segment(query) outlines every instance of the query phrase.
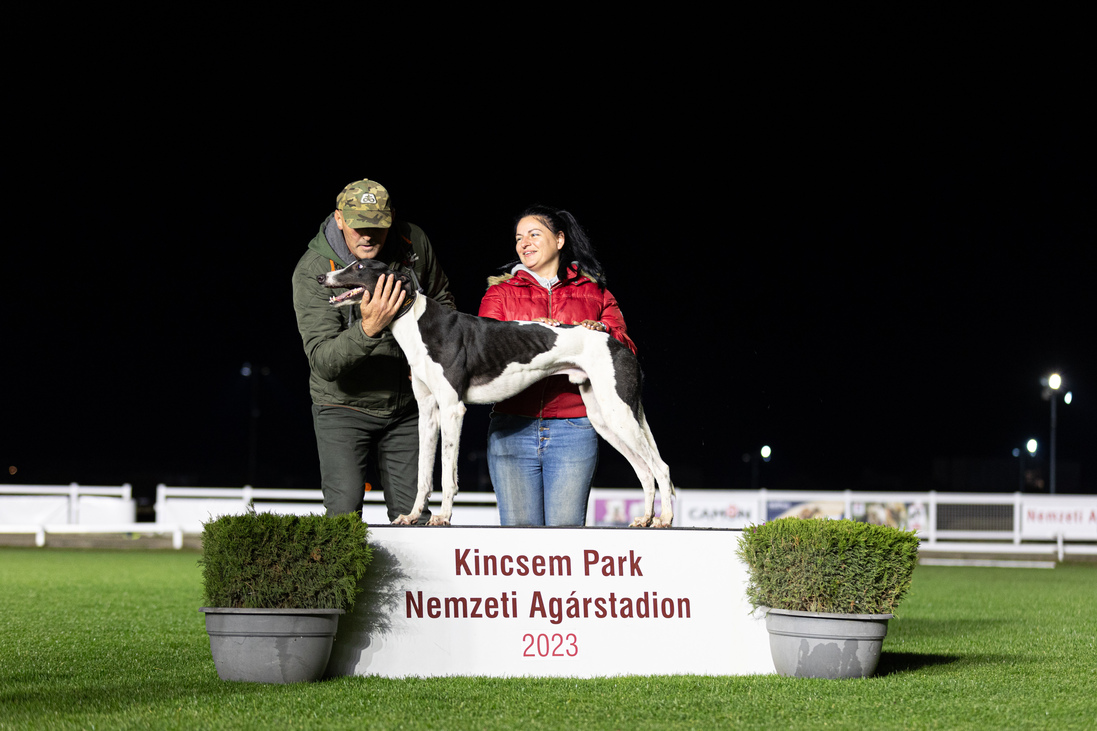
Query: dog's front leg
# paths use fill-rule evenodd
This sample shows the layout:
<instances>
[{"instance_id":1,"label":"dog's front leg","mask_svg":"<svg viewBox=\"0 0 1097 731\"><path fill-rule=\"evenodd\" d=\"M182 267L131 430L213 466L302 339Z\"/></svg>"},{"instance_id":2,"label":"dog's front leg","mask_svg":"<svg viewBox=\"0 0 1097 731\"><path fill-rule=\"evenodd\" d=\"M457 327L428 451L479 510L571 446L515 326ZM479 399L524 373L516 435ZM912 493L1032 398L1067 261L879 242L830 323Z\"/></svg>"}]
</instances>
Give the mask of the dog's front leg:
<instances>
[{"instance_id":1,"label":"dog's front leg","mask_svg":"<svg viewBox=\"0 0 1097 731\"><path fill-rule=\"evenodd\" d=\"M415 523L425 508L432 492L432 480L439 425L439 412L437 400L423 381L412 374L412 385L419 411L419 422L418 427L419 437L418 488L415 502L411 511L405 515L399 515L392 523L398 525L409 525Z\"/></svg>"},{"instance_id":2,"label":"dog's front leg","mask_svg":"<svg viewBox=\"0 0 1097 731\"><path fill-rule=\"evenodd\" d=\"M441 507L430 519L429 525L449 525L455 495L457 491L457 467L460 435L466 408L462 401L456 400L453 404L442 405L440 426L442 443L442 485L443 493Z\"/></svg>"},{"instance_id":3,"label":"dog's front leg","mask_svg":"<svg viewBox=\"0 0 1097 731\"><path fill-rule=\"evenodd\" d=\"M644 515L636 517L629 525L631 527L648 527L653 525L654 515L654 484L643 483L644 493L644 500L645 508Z\"/></svg>"}]
</instances>

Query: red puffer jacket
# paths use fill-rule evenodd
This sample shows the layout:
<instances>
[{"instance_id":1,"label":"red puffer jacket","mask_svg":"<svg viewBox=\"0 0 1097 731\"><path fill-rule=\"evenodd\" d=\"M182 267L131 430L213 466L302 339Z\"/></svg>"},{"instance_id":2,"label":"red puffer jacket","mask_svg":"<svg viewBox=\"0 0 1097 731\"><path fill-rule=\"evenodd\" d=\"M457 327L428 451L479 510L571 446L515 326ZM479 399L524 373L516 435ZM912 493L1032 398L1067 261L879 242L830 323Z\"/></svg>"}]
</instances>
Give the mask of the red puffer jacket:
<instances>
[{"instance_id":1,"label":"red puffer jacket","mask_svg":"<svg viewBox=\"0 0 1097 731\"><path fill-rule=\"evenodd\" d=\"M585 274L581 274L571 265L563 279L557 282L550 291L541 286L527 271L520 270L517 274L494 278L481 303L479 316L500 320L533 320L540 317L550 317L566 325L588 319L600 321L608 326L610 334L636 353L635 343L627 336L625 322L614 296L607 290L603 290ZM566 375L545 378L514 397L495 404L493 410L500 413L546 418L574 418L586 416L586 411L577 387L569 382Z\"/></svg>"}]
</instances>

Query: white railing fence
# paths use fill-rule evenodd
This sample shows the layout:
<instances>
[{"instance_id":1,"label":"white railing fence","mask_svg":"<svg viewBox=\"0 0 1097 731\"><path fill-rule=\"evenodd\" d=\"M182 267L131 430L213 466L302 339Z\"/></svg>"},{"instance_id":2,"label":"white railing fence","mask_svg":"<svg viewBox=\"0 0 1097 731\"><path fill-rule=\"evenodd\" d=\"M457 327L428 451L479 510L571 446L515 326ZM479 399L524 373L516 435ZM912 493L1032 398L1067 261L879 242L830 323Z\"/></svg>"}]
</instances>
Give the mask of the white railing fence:
<instances>
[{"instance_id":1,"label":"white railing fence","mask_svg":"<svg viewBox=\"0 0 1097 731\"><path fill-rule=\"evenodd\" d=\"M675 525L736 528L788 516L846 518L918 531L923 551L993 553L1057 553L1060 560L1068 553L1097 555L1097 495L1041 495L1021 493L952 493L934 492L905 493L776 491L763 489L735 491L680 490L675 511ZM603 524L598 517L607 497L597 495L588 509L588 524ZM613 491L615 500L631 502L636 497L634 491ZM639 505L627 505L634 511Z\"/></svg>"},{"instance_id":2,"label":"white railing fence","mask_svg":"<svg viewBox=\"0 0 1097 731\"><path fill-rule=\"evenodd\" d=\"M679 489L675 502L675 525L679 527L740 528L786 516L846 518L916 530L923 541L922 551L987 553L1057 553L1061 561L1068 554L1097 554L1097 496L926 492L898 493ZM157 486L154 522L137 522L131 485L107 487L73 484L61 486L0 485L0 533L35 535L35 545L45 545L47 534L171 534L173 547L182 548L184 535L201 533L203 522L221 515L242 513L250 505L259 511L309 515L324 512L321 491L245 487L226 488ZM643 496L638 489L594 488L588 506L587 526L624 526L643 510ZM494 493L458 493L452 520L455 525L497 526L499 522ZM362 519L373 524L389 523L382 492L366 492ZM436 490L431 506L441 498Z\"/></svg>"},{"instance_id":3,"label":"white railing fence","mask_svg":"<svg viewBox=\"0 0 1097 731\"><path fill-rule=\"evenodd\" d=\"M129 484L118 487L93 487L74 483L64 486L0 485L0 534L33 534L38 547L44 546L48 534L102 534L171 535L173 548L182 548L185 535L201 534L203 522L222 515L243 513L250 504L258 511L305 515L325 512L320 489L302 490L257 488L249 486L229 488L173 487L161 484L157 487L154 522L136 522L136 502ZM499 526L499 520L494 493L465 493L456 496L454 525ZM385 524L389 522L382 492L367 492L364 497L363 518L368 523ZM431 503L434 508L440 501L440 493L435 492Z\"/></svg>"}]
</instances>

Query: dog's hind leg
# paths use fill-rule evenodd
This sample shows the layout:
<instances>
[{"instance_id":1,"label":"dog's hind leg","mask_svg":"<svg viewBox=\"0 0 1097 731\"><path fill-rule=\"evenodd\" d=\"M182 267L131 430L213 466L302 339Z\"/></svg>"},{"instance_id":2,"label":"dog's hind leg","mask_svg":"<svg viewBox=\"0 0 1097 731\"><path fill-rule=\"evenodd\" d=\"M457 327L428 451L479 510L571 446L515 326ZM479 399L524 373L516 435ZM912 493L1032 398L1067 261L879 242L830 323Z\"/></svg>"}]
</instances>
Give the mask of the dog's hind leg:
<instances>
[{"instance_id":1,"label":"dog's hind leg","mask_svg":"<svg viewBox=\"0 0 1097 731\"><path fill-rule=\"evenodd\" d=\"M663 517L654 516L655 477L648 443L640 425L632 415L632 410L615 394L599 400L589 381L580 385L580 392L592 425L602 438L624 456L633 468L643 488L645 501L644 515L635 519L630 525L634 527L652 526L657 527L669 526L672 518L672 507L666 498L662 502ZM603 409L603 400L609 402L609 409Z\"/></svg>"},{"instance_id":2,"label":"dog's hind leg","mask_svg":"<svg viewBox=\"0 0 1097 731\"><path fill-rule=\"evenodd\" d=\"M670 527L673 517L673 508L671 498L675 493L675 489L670 477L668 465L662 460L642 407L642 404L639 409L639 423L648 448L647 453L647 461L659 484L661 504L661 515L653 517L653 527Z\"/></svg>"},{"instance_id":3,"label":"dog's hind leg","mask_svg":"<svg viewBox=\"0 0 1097 731\"><path fill-rule=\"evenodd\" d=\"M431 516L428 525L449 525L454 500L457 490L457 467L460 435L466 408L465 404L455 397L452 404L440 404L442 453L442 502L439 510Z\"/></svg>"},{"instance_id":4,"label":"dog's hind leg","mask_svg":"<svg viewBox=\"0 0 1097 731\"><path fill-rule=\"evenodd\" d=\"M399 515L392 524L405 525L414 524L425 508L432 491L433 472L439 428L439 407L436 399L424 382L412 374L412 386L419 410L419 425L418 491L412 511L405 515Z\"/></svg>"}]
</instances>

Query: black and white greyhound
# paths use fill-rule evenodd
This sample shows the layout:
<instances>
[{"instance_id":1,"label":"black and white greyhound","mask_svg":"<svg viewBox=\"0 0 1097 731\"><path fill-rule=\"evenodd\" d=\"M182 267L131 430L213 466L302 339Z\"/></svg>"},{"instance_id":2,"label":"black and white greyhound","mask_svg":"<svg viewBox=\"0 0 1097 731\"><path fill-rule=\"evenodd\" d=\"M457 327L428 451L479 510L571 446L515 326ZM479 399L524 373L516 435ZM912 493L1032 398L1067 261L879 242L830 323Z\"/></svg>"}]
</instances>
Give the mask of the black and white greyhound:
<instances>
[{"instance_id":1,"label":"black and white greyhound","mask_svg":"<svg viewBox=\"0 0 1097 731\"><path fill-rule=\"evenodd\" d=\"M397 517L395 524L415 523L431 495L434 459L439 429L442 437L442 475L443 497L440 510L433 513L429 525L448 525L457 488L457 457L465 403L486 404L509 398L547 376L566 373L579 388L590 422L600 436L629 460L645 491L645 513L630 524L634 526L670 527L673 516L671 500L674 490L666 463L661 458L643 412L641 401L641 368L627 347L605 333L574 326L554 327L534 322L498 321L453 311L418 293L407 274L397 273L381 262L367 259L317 277L320 285L350 290L328 300L333 307L360 303L366 292L373 292L381 275L395 274L405 290L405 301L389 328L410 364L413 391L419 406L420 455L417 499L410 513ZM655 480L660 490L661 516L654 515Z\"/></svg>"}]
</instances>

